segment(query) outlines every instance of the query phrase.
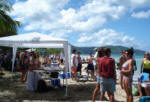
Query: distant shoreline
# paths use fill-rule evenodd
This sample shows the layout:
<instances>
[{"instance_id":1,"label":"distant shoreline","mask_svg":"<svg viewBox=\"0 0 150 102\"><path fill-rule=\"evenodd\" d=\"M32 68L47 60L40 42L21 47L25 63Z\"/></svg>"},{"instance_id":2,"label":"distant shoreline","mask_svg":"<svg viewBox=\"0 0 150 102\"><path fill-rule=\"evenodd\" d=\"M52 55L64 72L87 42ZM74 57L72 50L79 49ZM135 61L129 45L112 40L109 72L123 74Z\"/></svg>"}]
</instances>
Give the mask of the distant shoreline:
<instances>
[{"instance_id":1,"label":"distant shoreline","mask_svg":"<svg viewBox=\"0 0 150 102\"><path fill-rule=\"evenodd\" d=\"M90 52L94 53L94 48L99 48L97 47L82 47L72 46L72 50L75 49L80 52L82 53L80 54L88 54ZM122 50L127 50L128 48L129 47L119 46L104 46L110 48L111 48L112 55L113 54L118 54L122 52ZM133 49L135 50L135 54L144 54L146 51L138 49Z\"/></svg>"}]
</instances>

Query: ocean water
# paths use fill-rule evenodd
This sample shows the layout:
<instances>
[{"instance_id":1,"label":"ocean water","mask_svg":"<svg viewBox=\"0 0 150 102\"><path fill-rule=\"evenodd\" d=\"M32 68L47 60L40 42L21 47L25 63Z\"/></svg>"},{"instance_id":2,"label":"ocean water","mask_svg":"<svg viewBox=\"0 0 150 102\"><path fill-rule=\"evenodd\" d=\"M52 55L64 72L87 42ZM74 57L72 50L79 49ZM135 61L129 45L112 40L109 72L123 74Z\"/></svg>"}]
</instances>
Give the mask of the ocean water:
<instances>
[{"instance_id":1,"label":"ocean water","mask_svg":"<svg viewBox=\"0 0 150 102\"><path fill-rule=\"evenodd\" d=\"M142 60L144 56L144 55L139 54L135 54L134 57L135 61L136 59L137 71L135 71L134 78L133 79L135 80L139 77L140 73ZM116 63L120 62L119 61L119 57L122 55L120 54L112 54L111 57L114 58ZM81 54L82 60L84 58L85 60L88 56L88 54L83 54L82 56Z\"/></svg>"}]
</instances>

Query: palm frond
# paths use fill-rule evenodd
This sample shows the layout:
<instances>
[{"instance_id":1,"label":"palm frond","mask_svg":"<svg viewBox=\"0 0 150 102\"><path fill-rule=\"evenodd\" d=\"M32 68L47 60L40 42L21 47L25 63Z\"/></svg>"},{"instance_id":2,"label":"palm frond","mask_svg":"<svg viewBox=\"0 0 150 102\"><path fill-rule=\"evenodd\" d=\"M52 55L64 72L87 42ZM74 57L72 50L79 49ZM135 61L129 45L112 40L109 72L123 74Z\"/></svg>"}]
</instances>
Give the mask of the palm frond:
<instances>
[{"instance_id":1,"label":"palm frond","mask_svg":"<svg viewBox=\"0 0 150 102\"><path fill-rule=\"evenodd\" d=\"M5 11L10 12L12 9L11 5L5 0L0 0L0 10L4 10Z\"/></svg>"}]
</instances>

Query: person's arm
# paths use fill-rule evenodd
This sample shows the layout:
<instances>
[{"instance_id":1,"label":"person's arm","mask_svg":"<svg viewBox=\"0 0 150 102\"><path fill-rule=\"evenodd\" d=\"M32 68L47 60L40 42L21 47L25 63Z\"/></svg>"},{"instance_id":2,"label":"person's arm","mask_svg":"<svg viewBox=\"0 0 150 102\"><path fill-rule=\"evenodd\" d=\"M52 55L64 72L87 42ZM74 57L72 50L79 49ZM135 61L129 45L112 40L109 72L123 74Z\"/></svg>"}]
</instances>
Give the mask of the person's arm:
<instances>
[{"instance_id":1,"label":"person's arm","mask_svg":"<svg viewBox=\"0 0 150 102\"><path fill-rule=\"evenodd\" d=\"M97 67L97 71L100 77L100 67L98 61L96 61Z\"/></svg>"},{"instance_id":2,"label":"person's arm","mask_svg":"<svg viewBox=\"0 0 150 102\"><path fill-rule=\"evenodd\" d=\"M143 67L144 59L142 60L141 69L141 74L143 70Z\"/></svg>"},{"instance_id":3,"label":"person's arm","mask_svg":"<svg viewBox=\"0 0 150 102\"><path fill-rule=\"evenodd\" d=\"M113 77L116 81L116 71L115 60L113 58L113 62L112 60L111 64L113 71L114 76Z\"/></svg>"},{"instance_id":4,"label":"person's arm","mask_svg":"<svg viewBox=\"0 0 150 102\"><path fill-rule=\"evenodd\" d=\"M121 73L126 75L130 75L132 73L133 69L133 61L132 59L129 63L129 67L128 70L122 70Z\"/></svg>"},{"instance_id":5,"label":"person's arm","mask_svg":"<svg viewBox=\"0 0 150 102\"><path fill-rule=\"evenodd\" d=\"M82 60L80 56L80 62L82 65Z\"/></svg>"},{"instance_id":6,"label":"person's arm","mask_svg":"<svg viewBox=\"0 0 150 102\"><path fill-rule=\"evenodd\" d=\"M116 72L115 60L113 60L114 73L114 78L116 82L117 77Z\"/></svg>"}]
</instances>

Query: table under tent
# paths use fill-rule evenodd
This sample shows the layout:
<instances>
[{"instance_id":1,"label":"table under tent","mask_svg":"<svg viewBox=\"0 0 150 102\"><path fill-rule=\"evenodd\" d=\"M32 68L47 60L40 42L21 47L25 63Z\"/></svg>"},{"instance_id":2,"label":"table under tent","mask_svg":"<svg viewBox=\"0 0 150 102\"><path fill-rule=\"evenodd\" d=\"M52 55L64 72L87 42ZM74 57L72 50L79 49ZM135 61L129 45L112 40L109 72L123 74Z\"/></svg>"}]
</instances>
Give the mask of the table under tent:
<instances>
[{"instance_id":1,"label":"table under tent","mask_svg":"<svg viewBox=\"0 0 150 102\"><path fill-rule=\"evenodd\" d=\"M5 37L1 37L0 40L0 46L11 47L13 48L13 52L12 65L12 73L14 69L15 57L16 59L16 53L18 48L62 48L64 49L65 65L65 74L66 74L71 71L71 64L70 66L71 62L70 63L71 59L70 57L71 53L71 47L67 40L62 39L58 38L54 38L48 35L36 33L29 33L25 34L21 34L12 36ZM65 95L67 95L68 88L68 84L67 79L66 77L66 91Z\"/></svg>"}]
</instances>

